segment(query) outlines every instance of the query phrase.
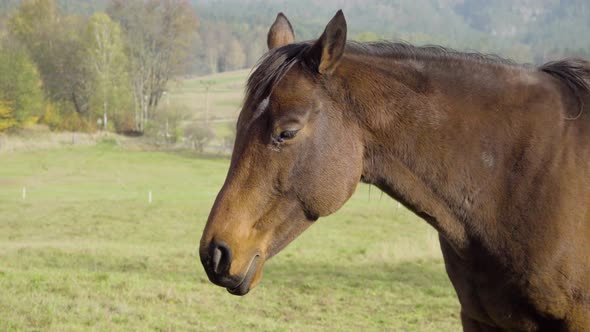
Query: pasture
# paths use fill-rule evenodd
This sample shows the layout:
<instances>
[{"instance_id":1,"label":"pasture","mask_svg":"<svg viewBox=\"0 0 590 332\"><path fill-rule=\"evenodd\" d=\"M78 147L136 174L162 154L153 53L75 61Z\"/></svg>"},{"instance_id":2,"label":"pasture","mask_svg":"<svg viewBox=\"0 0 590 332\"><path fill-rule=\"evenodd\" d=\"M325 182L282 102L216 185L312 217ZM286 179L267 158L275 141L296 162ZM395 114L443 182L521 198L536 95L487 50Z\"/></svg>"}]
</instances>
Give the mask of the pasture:
<instances>
[{"instance_id":1,"label":"pasture","mask_svg":"<svg viewBox=\"0 0 590 332\"><path fill-rule=\"evenodd\" d=\"M207 85L209 85L209 119L214 121L217 119L230 119L237 118L239 111L239 107L242 101L244 89L244 83L250 71L250 69L234 71L193 78L184 79L173 84L169 96L163 98L163 104L169 103L171 107L188 107L195 115L195 119L204 120L205 115L207 92Z\"/></svg>"},{"instance_id":2,"label":"pasture","mask_svg":"<svg viewBox=\"0 0 590 332\"><path fill-rule=\"evenodd\" d=\"M245 297L236 297L209 282L199 262L197 248L203 226L215 196L223 181L228 165L227 158L208 158L162 152L133 151L109 139L97 145L0 154L0 330L45 330L49 331L92 330L112 331L149 330L178 331L184 330L265 331L374 330L413 331L455 331L460 329L457 300L445 273L435 234L427 225L374 188L362 185L341 211L319 221L284 251L267 263L263 282ZM153 193L153 204L147 204L150 189ZM27 188L26 200L22 199L22 186Z\"/></svg>"},{"instance_id":3,"label":"pasture","mask_svg":"<svg viewBox=\"0 0 590 332\"><path fill-rule=\"evenodd\" d=\"M331 330L460 331L458 302L444 269L436 234L429 226L375 188L360 184L352 199L335 215L320 220L287 248L266 264L261 284L244 297L236 297L209 282L200 263L197 250L202 230L213 201L224 180L229 163L228 157L193 155L189 153L146 151L132 139L110 138L100 142L71 146L71 137L67 135L50 145L26 141L29 146L19 148L5 139L5 146L15 146L15 151L0 153L0 330L78 331L83 330L114 331L205 331L209 330L232 331L310 331ZM213 130L218 138L229 134L231 119L236 117L242 97L243 83L248 70L186 80L172 90L166 102L171 106L188 108L197 120L204 119L205 81L213 82L209 94L211 117ZM148 203L148 191L152 193L152 204ZM43 135L37 141L52 141ZM21 196L26 186L26 200Z\"/></svg>"}]
</instances>

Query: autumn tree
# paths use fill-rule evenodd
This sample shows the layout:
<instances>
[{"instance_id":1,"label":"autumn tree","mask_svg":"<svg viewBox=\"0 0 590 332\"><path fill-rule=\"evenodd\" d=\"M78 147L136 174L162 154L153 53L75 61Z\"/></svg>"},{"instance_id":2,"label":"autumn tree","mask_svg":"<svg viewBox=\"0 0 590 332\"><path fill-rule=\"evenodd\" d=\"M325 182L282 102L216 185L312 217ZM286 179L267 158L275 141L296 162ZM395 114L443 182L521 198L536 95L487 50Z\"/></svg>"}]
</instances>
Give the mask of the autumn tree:
<instances>
[{"instance_id":1,"label":"autumn tree","mask_svg":"<svg viewBox=\"0 0 590 332\"><path fill-rule=\"evenodd\" d=\"M215 133L209 127L198 124L192 124L184 128L184 135L191 144L191 148L199 152L203 152L206 146L209 141L215 138Z\"/></svg>"},{"instance_id":2,"label":"autumn tree","mask_svg":"<svg viewBox=\"0 0 590 332\"><path fill-rule=\"evenodd\" d=\"M4 39L0 45L0 106L1 110L0 121L0 131L6 129L23 125L27 121L36 119L41 115L43 106L43 97L41 81L35 66L24 49L15 41L8 39Z\"/></svg>"},{"instance_id":3,"label":"autumn tree","mask_svg":"<svg viewBox=\"0 0 590 332\"><path fill-rule=\"evenodd\" d=\"M243 48L239 41L233 37L226 47L225 54L224 71L241 69L245 68L247 58Z\"/></svg>"},{"instance_id":4,"label":"autumn tree","mask_svg":"<svg viewBox=\"0 0 590 332\"><path fill-rule=\"evenodd\" d=\"M0 101L0 132L14 127L18 124L15 118L14 114L14 110L11 104L5 101Z\"/></svg>"},{"instance_id":5,"label":"autumn tree","mask_svg":"<svg viewBox=\"0 0 590 332\"><path fill-rule=\"evenodd\" d=\"M128 1L118 0L113 0L107 10L112 19L119 22L126 36L127 52L129 56L131 70L130 75L133 87L137 130L143 131L147 122L153 115L170 79L183 72L187 65L187 61L198 23L193 9L187 0L132 0Z\"/></svg>"},{"instance_id":6,"label":"autumn tree","mask_svg":"<svg viewBox=\"0 0 590 332\"><path fill-rule=\"evenodd\" d=\"M84 62L84 49L79 31L83 30L83 22L80 17L68 16L62 16L59 11L55 0L24 0L10 21L9 25L10 33L24 45L39 70L47 97L51 100L61 105L64 110L74 110L76 118L87 118L89 114L89 105L91 90L92 74Z\"/></svg>"},{"instance_id":7,"label":"autumn tree","mask_svg":"<svg viewBox=\"0 0 590 332\"><path fill-rule=\"evenodd\" d=\"M104 130L108 128L109 116L115 121L115 128L123 131L133 129L127 127L127 112L132 109L131 103L131 86L128 74L129 65L127 56L124 51L124 46L122 34L119 24L112 21L105 13L97 13L90 18L85 33L85 62L93 76L92 89L94 93L91 97L91 107L101 113Z\"/></svg>"}]
</instances>

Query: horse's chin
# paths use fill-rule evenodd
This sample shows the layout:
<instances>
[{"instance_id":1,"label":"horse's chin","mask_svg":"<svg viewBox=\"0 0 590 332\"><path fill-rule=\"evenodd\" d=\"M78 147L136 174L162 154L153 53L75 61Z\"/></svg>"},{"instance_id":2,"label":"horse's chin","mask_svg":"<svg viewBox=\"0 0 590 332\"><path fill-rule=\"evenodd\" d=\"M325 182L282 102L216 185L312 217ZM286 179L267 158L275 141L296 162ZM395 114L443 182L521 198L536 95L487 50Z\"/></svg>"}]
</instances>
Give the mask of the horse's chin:
<instances>
[{"instance_id":1,"label":"horse's chin","mask_svg":"<svg viewBox=\"0 0 590 332\"><path fill-rule=\"evenodd\" d=\"M232 288L227 288L228 292L233 295L242 296L246 295L252 288L254 288L259 281L261 276L262 267L263 263L259 255L256 255L252 260L247 271L244 276L241 282L236 287Z\"/></svg>"}]
</instances>

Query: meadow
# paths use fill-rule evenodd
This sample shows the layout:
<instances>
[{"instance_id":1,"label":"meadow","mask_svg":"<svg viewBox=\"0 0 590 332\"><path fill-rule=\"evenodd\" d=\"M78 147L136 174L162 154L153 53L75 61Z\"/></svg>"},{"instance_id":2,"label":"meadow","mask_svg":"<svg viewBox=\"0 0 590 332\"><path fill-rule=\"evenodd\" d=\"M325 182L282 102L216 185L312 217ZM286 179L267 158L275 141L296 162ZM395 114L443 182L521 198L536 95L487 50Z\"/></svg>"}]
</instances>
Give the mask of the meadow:
<instances>
[{"instance_id":1,"label":"meadow","mask_svg":"<svg viewBox=\"0 0 590 332\"><path fill-rule=\"evenodd\" d=\"M242 102L245 84L250 69L243 70L219 73L205 76L185 78L178 79L171 84L171 90L162 98L161 105L172 110L181 110L187 117L183 119L181 126L199 125L208 127L214 133L214 137L208 142L208 152L219 152L219 146L223 146L228 141L233 141L235 136L234 132L236 120L238 116ZM225 153L230 151L225 149Z\"/></svg>"},{"instance_id":2,"label":"meadow","mask_svg":"<svg viewBox=\"0 0 590 332\"><path fill-rule=\"evenodd\" d=\"M244 86L245 82L250 71L250 69L226 72L205 76L182 79L172 84L170 94L163 99L164 104L168 103L172 106L181 107L190 107L196 115L196 119L204 119L204 114L206 106L207 85L209 89L209 106L210 110L209 119L226 119L237 118L239 107L242 101Z\"/></svg>"},{"instance_id":3,"label":"meadow","mask_svg":"<svg viewBox=\"0 0 590 332\"><path fill-rule=\"evenodd\" d=\"M199 262L197 250L199 239L210 208L227 170L229 160L224 157L197 157L187 154L133 150L111 138L96 145L0 154L0 331L32 330L55 331L91 330L109 331L156 330L164 331L205 330L307 331L334 330L459 331L458 303L444 270L435 233L422 221L374 188L361 184L351 200L336 214L320 220L285 250L266 264L262 283L245 297L236 297L209 282ZM152 204L148 203L148 191L152 191ZM22 196L22 187L27 189L26 200Z\"/></svg>"},{"instance_id":4,"label":"meadow","mask_svg":"<svg viewBox=\"0 0 590 332\"><path fill-rule=\"evenodd\" d=\"M207 216L227 171L229 160L227 156L203 155L180 151L151 151L133 139L101 134L73 139L71 134L45 134L23 138L4 137L0 154L0 331L245 331L460 331L458 302L444 269L436 233L425 223L374 187L360 185L352 198L338 213L320 220L283 251L265 264L263 281L245 297L236 297L209 282L199 261L198 244ZM188 107L197 119L203 119L205 91L202 81L212 81L209 98L212 121L217 138L230 134L228 125L238 113L246 71L185 80L171 91L167 101L172 107ZM147 201L151 190L152 202Z\"/></svg>"}]
</instances>

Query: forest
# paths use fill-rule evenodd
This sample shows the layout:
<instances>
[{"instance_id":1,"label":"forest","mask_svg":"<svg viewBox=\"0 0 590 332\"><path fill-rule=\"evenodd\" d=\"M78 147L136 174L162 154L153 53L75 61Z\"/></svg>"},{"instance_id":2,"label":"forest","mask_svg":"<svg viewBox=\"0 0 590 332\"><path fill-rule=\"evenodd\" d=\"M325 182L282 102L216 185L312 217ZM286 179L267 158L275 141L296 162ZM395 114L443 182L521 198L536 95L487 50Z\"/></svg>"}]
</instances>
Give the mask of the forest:
<instances>
[{"instance_id":1,"label":"forest","mask_svg":"<svg viewBox=\"0 0 590 332\"><path fill-rule=\"evenodd\" d=\"M284 11L294 23L296 36L300 40L316 39L325 23L338 8L343 8L349 23L349 38L360 41L397 40L418 44L438 44L458 49L497 54L520 62L537 64L564 57L590 57L590 2L583 0L439 0L393 1L329 0L323 1L247 0L16 0L4 0L0 5L0 131L8 131L34 123L42 123L54 130L81 131L107 130L122 133L143 134L158 126L158 112L168 112L158 105L170 88L170 84L188 77L251 68L266 50L266 33L277 12Z\"/></svg>"}]
</instances>

